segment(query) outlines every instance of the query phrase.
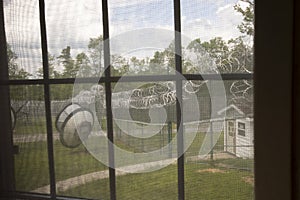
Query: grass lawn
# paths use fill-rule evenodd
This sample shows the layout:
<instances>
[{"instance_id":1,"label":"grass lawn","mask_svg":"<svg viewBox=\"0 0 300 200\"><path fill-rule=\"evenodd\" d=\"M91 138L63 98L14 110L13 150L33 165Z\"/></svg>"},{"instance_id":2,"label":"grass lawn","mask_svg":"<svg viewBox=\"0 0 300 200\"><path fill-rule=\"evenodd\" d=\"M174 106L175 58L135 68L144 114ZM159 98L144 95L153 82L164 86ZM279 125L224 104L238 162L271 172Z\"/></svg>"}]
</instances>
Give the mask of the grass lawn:
<instances>
[{"instance_id":1,"label":"grass lawn","mask_svg":"<svg viewBox=\"0 0 300 200\"><path fill-rule=\"evenodd\" d=\"M185 165L185 187L186 199L195 199L228 200L249 200L254 198L253 193L253 185L246 180L253 180L253 175L251 172L235 170L214 168L211 165L190 163ZM117 193L117 198L123 200L140 199L151 200L158 199L162 200L166 199L170 200L177 199L177 165L172 165L155 172L139 174L130 174L117 177L116 181ZM63 193L64 195L71 196L80 196L85 195L97 199L109 199L109 193L101 193L100 191L102 187L107 187L104 181L96 181L69 190ZM217 169L216 173L211 169Z\"/></svg>"},{"instance_id":2,"label":"grass lawn","mask_svg":"<svg viewBox=\"0 0 300 200\"><path fill-rule=\"evenodd\" d=\"M35 142L33 143L19 143L19 154L15 155L15 166L16 186L17 190L24 191L30 191L42 186L49 185L49 172L48 163L47 146L46 142ZM55 141L54 144L55 171L56 177L56 181L62 180L91 172L104 170L107 168L103 165L87 152L82 144L78 148L72 149L64 147L59 141Z\"/></svg>"},{"instance_id":3,"label":"grass lawn","mask_svg":"<svg viewBox=\"0 0 300 200\"><path fill-rule=\"evenodd\" d=\"M185 165L185 185L186 199L222 199L242 200L253 199L253 159L232 158L212 161L199 161L187 162ZM129 174L117 177L116 183L117 189L117 198L122 200L131 199L177 199L177 165L172 165L154 172L139 174ZM15 155L15 165L16 187L18 191L30 191L49 184L49 176L47 146L46 142L15 143L19 146L19 154ZM107 168L88 153L82 145L76 148L72 149L64 147L57 139L54 143L54 152L56 181L63 180L92 172L106 170ZM115 134L115 141L118 146L129 151L136 152L145 152L160 148L168 143L168 134L157 135L151 138L142 140L123 135L119 137ZM109 199L109 179L104 179L88 183L68 190L58 195L84 197L99 199ZM17 134L26 134L45 133L45 122L42 118L26 123L18 123L16 129ZM186 153L186 156L197 156L205 135L204 133L198 133ZM223 134L222 132L213 152L223 151ZM174 132L172 137L177 136Z\"/></svg>"},{"instance_id":4,"label":"grass lawn","mask_svg":"<svg viewBox=\"0 0 300 200\"><path fill-rule=\"evenodd\" d=\"M45 117L40 117L42 118L32 118L28 120L20 119L22 120L17 120L16 125L14 130L14 134L41 134L46 133L46 122Z\"/></svg>"},{"instance_id":5,"label":"grass lawn","mask_svg":"<svg viewBox=\"0 0 300 200\"><path fill-rule=\"evenodd\" d=\"M121 136L117 134L116 133L115 140L116 145L122 148L132 152L138 153L155 151L160 149L168 144L168 139L169 141L168 135L167 133L161 134L159 133L149 138L139 138L131 136L123 132ZM176 133L174 133L173 132L171 140L175 137L176 137Z\"/></svg>"},{"instance_id":6,"label":"grass lawn","mask_svg":"<svg viewBox=\"0 0 300 200\"><path fill-rule=\"evenodd\" d=\"M46 120L45 116L41 116L39 117L35 117L21 118L23 119L18 118L16 122L16 125L14 131L13 131L15 135L22 134L26 135L27 134L46 134ZM52 116L52 126L54 131L56 131L55 124L56 116Z\"/></svg>"}]
</instances>

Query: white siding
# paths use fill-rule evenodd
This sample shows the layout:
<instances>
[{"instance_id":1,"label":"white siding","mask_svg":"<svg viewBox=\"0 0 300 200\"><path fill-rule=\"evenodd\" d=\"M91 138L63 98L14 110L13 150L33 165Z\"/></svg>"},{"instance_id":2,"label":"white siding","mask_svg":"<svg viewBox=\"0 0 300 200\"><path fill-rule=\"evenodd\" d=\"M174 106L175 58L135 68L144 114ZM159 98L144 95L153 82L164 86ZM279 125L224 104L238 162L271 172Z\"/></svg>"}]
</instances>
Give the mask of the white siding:
<instances>
[{"instance_id":1,"label":"white siding","mask_svg":"<svg viewBox=\"0 0 300 200\"><path fill-rule=\"evenodd\" d=\"M236 127L238 127L238 121L245 124L245 136L242 136L238 134L238 128L236 130L236 155L237 157L248 158L253 158L253 120L251 119L246 119L242 120L238 119L240 120L236 120Z\"/></svg>"}]
</instances>

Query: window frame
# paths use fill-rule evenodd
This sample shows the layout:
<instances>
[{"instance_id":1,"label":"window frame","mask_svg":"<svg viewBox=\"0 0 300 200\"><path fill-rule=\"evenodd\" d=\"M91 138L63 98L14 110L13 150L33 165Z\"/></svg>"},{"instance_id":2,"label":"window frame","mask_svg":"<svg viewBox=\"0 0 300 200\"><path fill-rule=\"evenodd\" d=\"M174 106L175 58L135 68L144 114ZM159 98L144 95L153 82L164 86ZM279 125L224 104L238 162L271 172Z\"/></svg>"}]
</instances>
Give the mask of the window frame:
<instances>
[{"instance_id":1,"label":"window frame","mask_svg":"<svg viewBox=\"0 0 300 200\"><path fill-rule=\"evenodd\" d=\"M254 113L255 163L255 196L257 200L270 199L274 200L287 199L296 199L295 196L298 192L291 188L298 187L292 180L295 171L291 169L292 164L291 155L293 154L292 149L292 100L293 96L292 91L293 58L294 52L293 44L294 36L294 9L299 10L299 6L294 8L295 0L279 1L273 1L261 0L255 2L255 35L254 39L255 59L254 69L255 73L254 80ZM274 81L277 77L281 82L275 86ZM295 142L299 144L299 140L293 142ZM299 176L294 178L299 179ZM299 157L295 160L299 160Z\"/></svg>"},{"instance_id":2,"label":"window frame","mask_svg":"<svg viewBox=\"0 0 300 200\"><path fill-rule=\"evenodd\" d=\"M246 123L245 122L237 121L237 135L239 136L246 137ZM240 128L240 125L243 125L243 128ZM244 133L239 132L241 131Z\"/></svg>"},{"instance_id":3,"label":"window frame","mask_svg":"<svg viewBox=\"0 0 300 200\"><path fill-rule=\"evenodd\" d=\"M293 111L292 107L299 98L299 94L293 96L293 82L299 73L293 76L293 65L300 60L296 59L293 39L299 40L299 36L295 37L294 27L299 34L299 25L294 25L295 14L293 4L297 5L295 9L299 10L299 2L293 0L281 1L274 1L260 0L255 3L255 64L254 89L255 93L254 104L255 166L255 196L257 200L263 200L267 199L278 200L296 198L299 194L299 174L297 170L300 159L296 157L300 139L295 132L300 129L295 120L299 112L299 108ZM44 84L45 93L46 111L49 115L50 110L49 85L54 84L73 84L75 79L49 79L47 72L48 66L45 17L43 0L39 0L40 4L41 29L44 69L44 79L26 80L8 80L7 63L3 8L3 0L0 0L0 84L0 109L2 113L0 117L1 128L0 153L0 176L0 197L14 199L18 197L26 199L67 199L63 197L57 197L55 190L55 179L54 172L53 153L51 118L47 120L48 157L50 162L50 175L51 195L24 193L14 192L13 161L13 148L10 118L9 85ZM178 186L179 194L178 199L184 199L184 182L183 157L180 157L178 167ZM103 14L104 39L109 38L107 0L102 0ZM180 31L180 0L174 0L175 30ZM252 79L252 75L236 74L222 74L224 80L248 79ZM110 179L111 199L115 199L115 169L109 168ZM111 77L107 69L106 77L101 78L99 82L106 83L106 89L110 90L110 83L120 80L120 77ZM130 81L149 81L154 77L147 76L143 77L129 77L122 80ZM193 75L183 75L190 80L201 80L201 76ZM281 83L275 90L273 84L274 78L280 78ZM177 77L167 76L158 76L162 80L172 80ZM108 124L108 131L112 133L112 124ZM178 56L175 61L180 64L182 59ZM113 135L109 133L109 139L113 142ZM177 38L176 43L180 44L180 38ZM291 155L297 159L292 162ZM106 100L110 100L111 96L107 95ZM109 60L109 53L104 56ZM282 151L277 151L279 146ZM297 49L299 54L299 43ZM109 50L109 46L104 48ZM273 126L279 124L281 126ZM292 176L294 172L296 176Z\"/></svg>"}]
</instances>

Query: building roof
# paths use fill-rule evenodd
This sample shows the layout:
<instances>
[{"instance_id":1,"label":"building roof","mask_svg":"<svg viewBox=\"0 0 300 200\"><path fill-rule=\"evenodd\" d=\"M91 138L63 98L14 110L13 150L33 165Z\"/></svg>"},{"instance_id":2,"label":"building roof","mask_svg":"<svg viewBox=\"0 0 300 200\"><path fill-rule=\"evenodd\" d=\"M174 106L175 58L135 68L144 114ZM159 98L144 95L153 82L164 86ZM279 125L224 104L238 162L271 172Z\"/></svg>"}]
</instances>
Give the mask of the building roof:
<instances>
[{"instance_id":1,"label":"building roof","mask_svg":"<svg viewBox=\"0 0 300 200\"><path fill-rule=\"evenodd\" d=\"M220 115L225 112L229 112L228 111L233 109L236 113L242 117L247 117L252 118L253 116L253 101L249 99L243 98L238 99L230 100L228 106L220 110L218 113ZM226 117L228 117L227 114Z\"/></svg>"}]
</instances>

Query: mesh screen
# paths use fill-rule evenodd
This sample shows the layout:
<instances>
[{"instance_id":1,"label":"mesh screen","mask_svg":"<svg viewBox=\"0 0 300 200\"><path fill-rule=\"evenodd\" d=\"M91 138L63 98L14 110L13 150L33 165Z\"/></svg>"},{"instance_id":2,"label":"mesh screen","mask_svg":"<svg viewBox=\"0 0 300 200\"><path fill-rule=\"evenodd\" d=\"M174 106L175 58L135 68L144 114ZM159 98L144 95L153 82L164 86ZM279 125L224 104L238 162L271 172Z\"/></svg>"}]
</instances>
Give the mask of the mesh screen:
<instances>
[{"instance_id":1,"label":"mesh screen","mask_svg":"<svg viewBox=\"0 0 300 200\"><path fill-rule=\"evenodd\" d=\"M89 77L92 76L100 76L104 73L102 38L102 5L100 1L94 0L90 0L86 1L82 0L78 1L65 0L61 1L52 1L45 1L46 13L46 21L48 37L48 49L50 58L50 66L51 70L50 77L55 78L67 78L79 76Z\"/></svg>"},{"instance_id":2,"label":"mesh screen","mask_svg":"<svg viewBox=\"0 0 300 200\"><path fill-rule=\"evenodd\" d=\"M43 87L39 85L28 85L24 86L10 86L11 105L15 112L15 121L16 119L15 127L13 131L13 141L16 149L15 160L16 189L20 191L44 193L49 193L49 170L48 165L47 142L46 127L45 108L44 110L45 105L43 101ZM38 190L38 188L46 186L43 190Z\"/></svg>"},{"instance_id":3,"label":"mesh screen","mask_svg":"<svg viewBox=\"0 0 300 200\"><path fill-rule=\"evenodd\" d=\"M102 1L94 0L45 0L45 8L47 33L49 80L43 80L43 73L40 29L39 0L22 1L14 0L4 0L5 25L8 47L9 78L11 79L10 93L14 131L16 191L20 191L50 194L50 184L48 150L53 148L56 195L61 196L95 199L109 199L115 195L117 199L177 199L182 187L186 199L254 199L254 189L253 85L252 78L253 68L253 4L246 1L226 0L210 1L188 0L180 2L181 10L174 14L174 2L170 0L146 0L138 1L108 0L108 21L103 22L103 12ZM48 145L46 129L47 125L46 114L52 121L53 146ZM111 77L99 80L106 68L104 60L110 58ZM103 24L108 23L110 40L103 41ZM50 95L51 113L46 113L45 99ZM109 175L109 167L115 167L116 179ZM180 26L182 34L174 33L175 23ZM182 40L181 52L177 47L179 36ZM185 151L183 159L179 159L181 148ZM175 17L181 17L181 24L174 21ZM108 150L110 145L114 145L114 152ZM112 155L114 155L114 166L111 166ZM184 182L177 181L183 176L184 171ZM50 88L49 94L43 87ZM107 138L114 137L114 143ZM26 79L39 79L32 82ZM179 140L182 133L183 140Z\"/></svg>"},{"instance_id":4,"label":"mesh screen","mask_svg":"<svg viewBox=\"0 0 300 200\"><path fill-rule=\"evenodd\" d=\"M201 3L196 0L181 1L182 25L182 33L192 41L186 44L184 49L187 53L183 56L186 61L186 67L184 70L188 73L207 73L213 71L211 64L208 65L203 58L204 57L208 56L214 59L215 64L214 68L218 70L221 73L248 73L253 71L253 6L249 6L249 4L241 1L229 0L209 2L211 1L201 1ZM239 12L237 12L240 8L245 11L249 8L248 16L247 20L241 20L246 18ZM191 67L189 61L194 59L195 54L198 55L193 65ZM201 64L205 66L198 66L196 66ZM246 33L248 34L241 34L241 32Z\"/></svg>"},{"instance_id":5,"label":"mesh screen","mask_svg":"<svg viewBox=\"0 0 300 200\"><path fill-rule=\"evenodd\" d=\"M75 90L72 94L73 84L60 84L51 86L51 94L53 94L51 104L53 121L56 122L57 118L61 112L67 112L66 118L62 117L63 125L62 130L58 131L56 127L57 124L53 124L54 135L56 139L54 143L54 156L57 194L59 195L98 199L109 199L109 191L108 168L92 156L86 148L81 142L77 145L71 147L64 141L60 138L73 137L73 135L69 136L67 134L73 134L74 129L70 129L70 125L74 127L76 126L76 119L74 124L71 117L68 122L68 116L72 115L76 118L76 110L70 111L70 109L64 110L68 105L72 104L72 97L78 95ZM80 88L82 91L90 88L90 84L82 84ZM105 118L102 122L102 126L106 123ZM105 128L101 127L101 130L105 132ZM96 134L93 130L90 134ZM64 94L60 92L64 90ZM76 108L80 107L78 104ZM77 115L81 113L78 111ZM98 131L99 129L93 128ZM62 136L66 134L66 137Z\"/></svg>"},{"instance_id":6,"label":"mesh screen","mask_svg":"<svg viewBox=\"0 0 300 200\"><path fill-rule=\"evenodd\" d=\"M147 0L142 2L136 1L111 0L113 1L108 1L109 13L110 34L111 38L110 42L111 46L112 74L116 76L129 75L167 74L174 74L174 57L174 32L173 34L174 26L173 20L174 18L174 12L172 0L160 1ZM168 56L169 62L163 57ZM125 64L127 67L121 67L120 64L124 66Z\"/></svg>"},{"instance_id":7,"label":"mesh screen","mask_svg":"<svg viewBox=\"0 0 300 200\"><path fill-rule=\"evenodd\" d=\"M4 7L6 30L6 35L8 46L9 79L26 79L41 78L42 72L42 64L40 31L39 12L39 4L37 0L21 1L15 0L17 1L4 1Z\"/></svg>"},{"instance_id":8,"label":"mesh screen","mask_svg":"<svg viewBox=\"0 0 300 200\"><path fill-rule=\"evenodd\" d=\"M254 194L253 190L254 182L254 149L253 126L253 90L248 90L247 96L235 96L232 91L232 86L240 81L224 81L227 98L227 102L224 108L219 109L217 114L221 117L223 113L226 118L216 117L212 119L189 123L189 122L184 123L185 130L184 134L188 135L195 132L195 137L185 153L185 164L186 182L185 186L187 199L199 199L199 196L203 196L206 199L254 199ZM200 104L200 114L207 105L211 108L209 114L211 117L213 104L213 98L223 98L217 95L212 97L214 90L216 90L217 81L212 81L207 83L208 90L202 92L202 95L198 97ZM207 91L211 94L208 102L204 97L208 95ZM203 185L202 189L195 190L199 185Z\"/></svg>"}]
</instances>

